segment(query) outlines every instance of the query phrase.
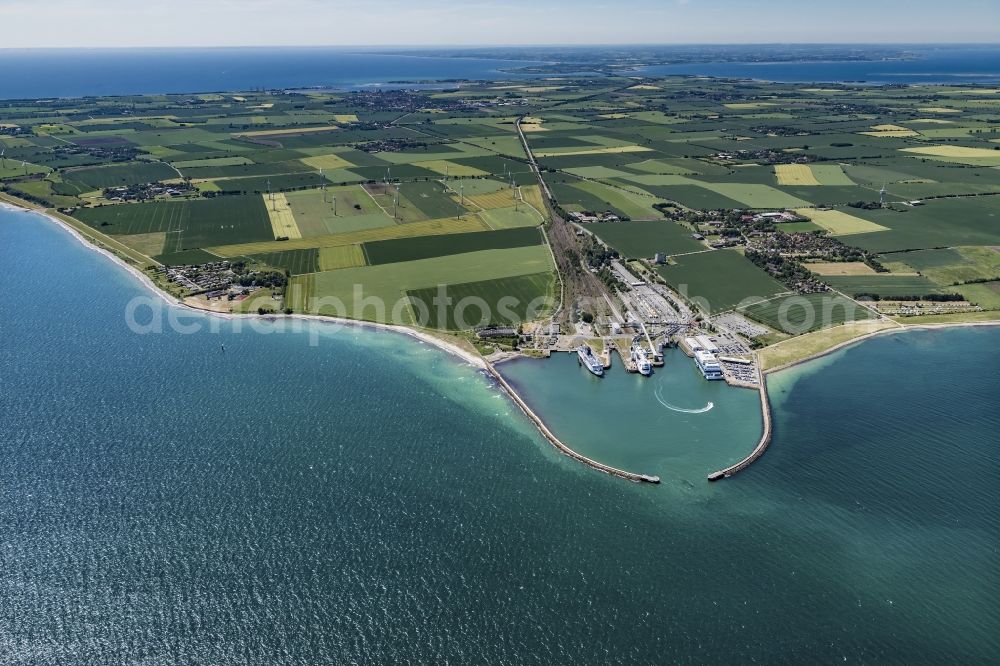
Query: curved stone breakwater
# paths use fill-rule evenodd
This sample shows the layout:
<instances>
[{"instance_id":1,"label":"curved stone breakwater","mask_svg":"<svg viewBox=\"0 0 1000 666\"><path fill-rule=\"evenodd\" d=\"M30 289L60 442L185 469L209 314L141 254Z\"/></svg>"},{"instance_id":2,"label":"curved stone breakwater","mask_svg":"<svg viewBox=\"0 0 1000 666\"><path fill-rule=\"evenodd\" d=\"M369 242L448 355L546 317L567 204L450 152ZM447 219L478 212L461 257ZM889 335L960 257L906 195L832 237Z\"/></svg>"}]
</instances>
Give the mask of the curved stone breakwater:
<instances>
[{"instance_id":1,"label":"curved stone breakwater","mask_svg":"<svg viewBox=\"0 0 1000 666\"><path fill-rule=\"evenodd\" d=\"M762 375L759 388L763 421L763 431L761 439L753 450L747 457L733 465L708 475L708 481L715 481L729 477L747 468L763 454L770 443L772 436L772 420L766 381L766 375Z\"/></svg>"},{"instance_id":2,"label":"curved stone breakwater","mask_svg":"<svg viewBox=\"0 0 1000 666\"><path fill-rule=\"evenodd\" d=\"M553 434L545 424L531 409L512 387L491 364L486 364L486 370L521 409L526 416L533 422L546 439L556 447L562 453L592 468L610 475L636 482L660 484L660 476L641 474L630 472L606 465L585 456L575 451L566 445Z\"/></svg>"}]
</instances>

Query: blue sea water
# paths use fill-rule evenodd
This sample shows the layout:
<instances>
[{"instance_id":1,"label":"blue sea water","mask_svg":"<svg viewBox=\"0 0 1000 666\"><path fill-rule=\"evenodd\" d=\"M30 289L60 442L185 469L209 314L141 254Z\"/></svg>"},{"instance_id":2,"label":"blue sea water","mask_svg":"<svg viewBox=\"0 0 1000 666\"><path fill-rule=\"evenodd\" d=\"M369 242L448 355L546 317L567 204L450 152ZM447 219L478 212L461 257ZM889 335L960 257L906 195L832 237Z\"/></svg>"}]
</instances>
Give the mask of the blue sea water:
<instances>
[{"instance_id":1,"label":"blue sea water","mask_svg":"<svg viewBox=\"0 0 1000 666\"><path fill-rule=\"evenodd\" d=\"M908 47L904 49L913 56L905 59L862 61L770 62L711 62L647 67L641 71L652 76L687 75L753 79L780 82L863 82L871 84L995 84L1000 82L1000 45L974 47L940 46Z\"/></svg>"},{"instance_id":2,"label":"blue sea water","mask_svg":"<svg viewBox=\"0 0 1000 666\"><path fill-rule=\"evenodd\" d=\"M523 61L506 61L487 58L422 56L330 48L164 48L160 49L30 49L0 50L0 98L9 99L232 91L298 87L363 88L403 81L418 82L431 80L520 78L515 75L501 73L499 68L529 64Z\"/></svg>"},{"instance_id":3,"label":"blue sea water","mask_svg":"<svg viewBox=\"0 0 1000 666\"><path fill-rule=\"evenodd\" d=\"M247 48L131 49L0 49L0 99L28 99L109 95L209 92L272 88L327 87L353 89L404 82L456 79L489 80L547 76L502 71L534 64L535 50L526 50L522 60L498 60L466 49L447 58L447 49L400 52L389 49L331 48ZM765 63L749 62L709 62L650 67L640 70L640 74L655 75L678 74L763 79L786 82L866 81L870 83L997 83L1000 79L1000 45L972 47L938 46L904 47L915 59L878 61ZM754 47L751 52L758 55L764 47Z\"/></svg>"},{"instance_id":4,"label":"blue sea water","mask_svg":"<svg viewBox=\"0 0 1000 666\"><path fill-rule=\"evenodd\" d=\"M312 325L294 333L272 323L255 330L193 314L184 323L202 325L199 333L134 334L125 323L128 302L150 295L128 274L39 216L0 209L0 664L60 664L622 663L996 663L1000 657L1000 467L1000 331L991 329L932 331L877 338L772 378L777 432L768 453L744 474L713 485L693 474L756 442L760 416L736 389L695 387L678 357L646 386L616 374L594 386L573 362L522 362L504 371L532 381L529 401L551 400L553 426L566 440L595 451L650 434L648 422L615 417L621 389L652 406L644 387L685 408L700 406L707 390L735 424L713 423L714 413L651 412L662 439L621 452L664 477L661 486L632 484L601 474L558 454L483 374L437 350L401 335ZM572 420L575 412L605 413L606 420Z\"/></svg>"}]
</instances>

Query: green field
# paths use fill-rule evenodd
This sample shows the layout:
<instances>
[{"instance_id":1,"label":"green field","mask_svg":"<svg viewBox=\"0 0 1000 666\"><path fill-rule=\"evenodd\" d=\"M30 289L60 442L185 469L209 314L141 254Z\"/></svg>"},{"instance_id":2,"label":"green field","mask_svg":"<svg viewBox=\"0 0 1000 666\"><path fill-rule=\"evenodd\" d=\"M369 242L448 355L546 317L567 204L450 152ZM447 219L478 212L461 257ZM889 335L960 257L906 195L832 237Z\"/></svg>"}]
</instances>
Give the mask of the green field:
<instances>
[{"instance_id":1,"label":"green field","mask_svg":"<svg viewBox=\"0 0 1000 666\"><path fill-rule=\"evenodd\" d=\"M460 330L489 324L500 325L515 325L521 322L539 318L552 309L555 301L553 272L546 272L516 277L448 285L445 295L452 300L452 304L443 308L437 306L441 301L434 301L440 294L438 288L431 288L407 291L407 296L414 305L414 312L427 313L426 320L419 316L418 324L426 328ZM456 314L462 321L456 321Z\"/></svg>"},{"instance_id":2,"label":"green field","mask_svg":"<svg viewBox=\"0 0 1000 666\"><path fill-rule=\"evenodd\" d=\"M919 271L928 278L938 284L944 286L963 282L1000 277L1000 252L991 247L961 247L950 249L937 249L884 255L885 259L891 261L901 261Z\"/></svg>"},{"instance_id":3,"label":"green field","mask_svg":"<svg viewBox=\"0 0 1000 666\"><path fill-rule=\"evenodd\" d=\"M768 185L739 183L699 183L699 186L712 191L720 195L739 202L749 208L765 209L776 208L792 208L808 206L808 202L788 194Z\"/></svg>"},{"instance_id":4,"label":"green field","mask_svg":"<svg viewBox=\"0 0 1000 666\"><path fill-rule=\"evenodd\" d=\"M212 246L270 240L274 238L267 211L260 196L245 196L219 197L214 199L113 205L79 210L74 214L76 218L107 234L142 234L154 232L167 232L166 253Z\"/></svg>"},{"instance_id":5,"label":"green field","mask_svg":"<svg viewBox=\"0 0 1000 666\"><path fill-rule=\"evenodd\" d=\"M315 273L293 278L289 287L290 306L297 312L338 315L379 322L408 324L412 322L409 306L404 298L405 292L437 287L441 285L460 284L551 272L554 268L548 248L541 245L527 247L480 251L413 261Z\"/></svg>"},{"instance_id":6,"label":"green field","mask_svg":"<svg viewBox=\"0 0 1000 666\"><path fill-rule=\"evenodd\" d=\"M449 194L447 188L441 183L434 181L409 183L401 188L401 195L417 207L426 219L444 218L457 215L459 207ZM460 207L463 213L468 211L468 207Z\"/></svg>"},{"instance_id":7,"label":"green field","mask_svg":"<svg viewBox=\"0 0 1000 666\"><path fill-rule=\"evenodd\" d=\"M810 164L809 168L815 178L821 185L828 186L851 186L855 184L844 172L841 166L837 164Z\"/></svg>"},{"instance_id":8,"label":"green field","mask_svg":"<svg viewBox=\"0 0 1000 666\"><path fill-rule=\"evenodd\" d=\"M851 210L851 214L889 228L877 233L841 236L840 241L878 252L960 246L987 245L1000 245L1000 223L997 212L1000 198L993 196L971 197L939 199L928 201L922 206L912 207L897 207L873 210Z\"/></svg>"},{"instance_id":9,"label":"green field","mask_svg":"<svg viewBox=\"0 0 1000 666\"><path fill-rule=\"evenodd\" d=\"M992 310L1000 309L1000 281L991 281L991 282L972 284L955 287L954 291L962 294L967 300L980 306L985 309Z\"/></svg>"},{"instance_id":10,"label":"green field","mask_svg":"<svg viewBox=\"0 0 1000 666\"><path fill-rule=\"evenodd\" d=\"M790 291L741 256L745 247L774 248L792 263L824 256L832 247L820 235L874 254L892 273L823 278L848 294L871 292L886 297L960 291L979 303L994 303L1000 260L1000 130L996 121L1000 97L975 85L840 85L823 88L759 81L672 76L655 77L609 68L600 77L559 74L558 81L449 83L449 89L351 92L332 90L143 95L10 102L0 113L0 145L6 152L0 175L5 191L37 205L74 211L80 228L141 264L151 257L170 264L248 257L289 272L299 293L288 297L298 310L310 310L309 296L351 296L354 282L380 298L398 300L446 284L463 294L497 304L504 291L524 296L551 289L552 256L545 238L573 243L559 228L548 228L543 195L514 126L518 116L559 212L614 212L627 221L582 226L628 260L649 260L659 252L671 257L658 273L712 313L776 297L748 308L747 315L773 322ZM777 225L777 231L818 236L779 237L753 213L794 208L812 220ZM134 186L184 177L195 189L172 197ZM694 230L716 227L737 249L717 251L691 237ZM270 190L286 202L272 227L263 193ZM100 189L130 186L113 199L151 199L144 203L108 203ZM454 327L453 312L432 323Z\"/></svg>"},{"instance_id":11,"label":"green field","mask_svg":"<svg viewBox=\"0 0 1000 666\"><path fill-rule=\"evenodd\" d=\"M691 237L691 231L669 220L634 222L590 224L585 227L600 238L603 242L617 250L623 256L629 258L651 258L658 253L670 255L707 250L706 246Z\"/></svg>"},{"instance_id":12,"label":"green field","mask_svg":"<svg viewBox=\"0 0 1000 666\"><path fill-rule=\"evenodd\" d=\"M496 208L481 211L477 214L489 227L496 230L523 227L535 227L542 223L544 219L538 210L525 205L520 205L516 207Z\"/></svg>"},{"instance_id":13,"label":"green field","mask_svg":"<svg viewBox=\"0 0 1000 666\"><path fill-rule=\"evenodd\" d=\"M713 314L730 309L745 302L760 301L785 291L786 288L740 254L732 250L719 250L686 255L677 258L677 264L657 267L657 271L671 287L695 302L698 307L708 313Z\"/></svg>"},{"instance_id":14,"label":"green field","mask_svg":"<svg viewBox=\"0 0 1000 666\"><path fill-rule=\"evenodd\" d=\"M264 176L234 177L205 181L212 184L216 190L228 193L248 193L285 192L310 188L317 188L326 181L317 174L311 173L283 174Z\"/></svg>"},{"instance_id":15,"label":"green field","mask_svg":"<svg viewBox=\"0 0 1000 666\"><path fill-rule=\"evenodd\" d=\"M451 234L444 236L425 236L367 242L363 244L364 251L370 265L377 265L416 260L485 250L513 248L537 245L543 243L543 237L539 230L534 228L514 228L500 231Z\"/></svg>"},{"instance_id":16,"label":"green field","mask_svg":"<svg viewBox=\"0 0 1000 666\"><path fill-rule=\"evenodd\" d=\"M317 189L288 193L286 196L297 224L304 238L378 228L394 225L393 221L360 185L341 187L328 187L326 193L324 202L324 193ZM336 213L334 213L334 198L336 198Z\"/></svg>"},{"instance_id":17,"label":"green field","mask_svg":"<svg viewBox=\"0 0 1000 666\"><path fill-rule=\"evenodd\" d=\"M319 270L319 249L310 248L251 255L249 257L259 262L270 266L288 271L293 275L312 273Z\"/></svg>"},{"instance_id":18,"label":"green field","mask_svg":"<svg viewBox=\"0 0 1000 666\"><path fill-rule=\"evenodd\" d=\"M65 173L66 177L87 185L95 189L134 185L157 181L175 179L180 177L176 170L166 164L158 162L135 163L77 169Z\"/></svg>"},{"instance_id":19,"label":"green field","mask_svg":"<svg viewBox=\"0 0 1000 666\"><path fill-rule=\"evenodd\" d=\"M659 201L654 196L635 187L627 189L605 185L592 181L581 181L573 184L574 187L588 193L603 204L597 209L601 211L610 209L616 211L620 214L636 220L653 219L660 217L659 213L651 206Z\"/></svg>"},{"instance_id":20,"label":"green field","mask_svg":"<svg viewBox=\"0 0 1000 666\"><path fill-rule=\"evenodd\" d=\"M190 167L232 166L252 164L253 161L244 156L230 156L226 157L221 157L201 159L175 161L171 162L172 166L179 169Z\"/></svg>"},{"instance_id":21,"label":"green field","mask_svg":"<svg viewBox=\"0 0 1000 666\"><path fill-rule=\"evenodd\" d=\"M939 286L922 276L879 274L859 276L827 276L822 279L833 288L843 292L849 296L855 296L859 294L876 294L884 298L890 298L904 296L920 296L941 291Z\"/></svg>"},{"instance_id":22,"label":"green field","mask_svg":"<svg viewBox=\"0 0 1000 666\"><path fill-rule=\"evenodd\" d=\"M223 256L236 256L284 251L294 249L321 248L356 244L378 240L432 235L484 231L488 230L478 218L468 216L460 220L453 218L387 226L342 233L280 241L275 240L219 246L209 249Z\"/></svg>"},{"instance_id":23,"label":"green field","mask_svg":"<svg viewBox=\"0 0 1000 666\"><path fill-rule=\"evenodd\" d=\"M837 294L829 293L814 293L810 294L780 297L741 308L740 312L777 331L790 334L800 334L842 324L849 321L865 320L873 317L872 313L866 308Z\"/></svg>"},{"instance_id":24,"label":"green field","mask_svg":"<svg viewBox=\"0 0 1000 666\"><path fill-rule=\"evenodd\" d=\"M891 261L901 261L920 272L928 269L942 268L952 265L964 263L965 259L956 249L944 248L885 254L884 259Z\"/></svg>"}]
</instances>

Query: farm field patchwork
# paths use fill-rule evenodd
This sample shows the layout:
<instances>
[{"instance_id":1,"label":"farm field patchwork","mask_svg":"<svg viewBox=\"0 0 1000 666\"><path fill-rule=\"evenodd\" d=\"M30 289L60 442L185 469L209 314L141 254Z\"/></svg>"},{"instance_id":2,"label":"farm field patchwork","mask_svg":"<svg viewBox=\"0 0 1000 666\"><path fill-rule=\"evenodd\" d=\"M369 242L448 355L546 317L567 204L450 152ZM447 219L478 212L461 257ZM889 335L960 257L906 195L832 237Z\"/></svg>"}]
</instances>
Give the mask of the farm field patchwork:
<instances>
[{"instance_id":1,"label":"farm field patchwork","mask_svg":"<svg viewBox=\"0 0 1000 666\"><path fill-rule=\"evenodd\" d=\"M1000 137L993 122L999 101L978 86L817 86L684 77L631 78L610 73L595 78L564 76L557 82L464 82L457 90L240 92L235 94L158 95L16 103L3 113L0 146L6 152L0 175L5 194L74 216L72 224L139 263L214 262L220 257L245 258L290 273L293 285L319 295L346 294L350 280L396 298L450 283L460 293L496 302L499 288L535 294L550 289L554 276L548 239L570 244L602 279L610 257L598 242L647 267L656 252L672 257L657 272L717 313L747 298L771 299L751 311L762 322L819 279L849 293L966 292L991 303L997 268ZM605 220L612 214L627 221L588 224L580 237L545 224L550 204L557 213L590 212ZM770 265L784 285L741 255L775 248L788 261L815 271L801 279ZM515 126L518 117L548 187L539 188ZM758 214L786 210L805 213L809 222L779 222ZM540 264L516 258L522 252L537 252ZM892 273L872 273L877 259ZM453 328L453 312L436 322Z\"/></svg>"},{"instance_id":2,"label":"farm field patchwork","mask_svg":"<svg viewBox=\"0 0 1000 666\"><path fill-rule=\"evenodd\" d=\"M370 241L430 235L457 233L488 230L481 220L470 216L460 220L451 218L388 226L285 241L266 241L225 245L207 248L211 251L222 256L237 256L295 249L316 248L362 243ZM268 223L268 236L271 228Z\"/></svg>"},{"instance_id":3,"label":"farm field patchwork","mask_svg":"<svg viewBox=\"0 0 1000 666\"><path fill-rule=\"evenodd\" d=\"M321 190L309 190L287 193L285 195L303 237L308 237L357 231L391 226L395 223L377 204L361 186L348 186L344 187L328 187L325 192Z\"/></svg>"}]
</instances>

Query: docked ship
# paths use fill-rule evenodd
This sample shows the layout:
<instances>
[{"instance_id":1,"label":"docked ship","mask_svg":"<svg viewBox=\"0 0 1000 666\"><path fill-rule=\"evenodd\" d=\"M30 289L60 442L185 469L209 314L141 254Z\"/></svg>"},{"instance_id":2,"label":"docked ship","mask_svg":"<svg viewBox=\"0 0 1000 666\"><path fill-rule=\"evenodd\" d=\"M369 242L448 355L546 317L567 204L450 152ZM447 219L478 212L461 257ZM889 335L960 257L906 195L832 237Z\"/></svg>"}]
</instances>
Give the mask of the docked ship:
<instances>
[{"instance_id":1,"label":"docked ship","mask_svg":"<svg viewBox=\"0 0 1000 666\"><path fill-rule=\"evenodd\" d=\"M650 376L653 371L653 366L648 358L645 350L639 345L633 345L630 350L630 355L632 360L635 364L638 372L644 376Z\"/></svg>"},{"instance_id":2,"label":"docked ship","mask_svg":"<svg viewBox=\"0 0 1000 666\"><path fill-rule=\"evenodd\" d=\"M581 345L577 350L579 361L583 365L593 374L601 378L604 373L604 366L600 359L595 354L589 345Z\"/></svg>"},{"instance_id":3,"label":"docked ship","mask_svg":"<svg viewBox=\"0 0 1000 666\"><path fill-rule=\"evenodd\" d=\"M700 349L694 352L695 361L697 366L707 380L719 380L723 379L723 374L721 366L714 354L706 350Z\"/></svg>"}]
</instances>

